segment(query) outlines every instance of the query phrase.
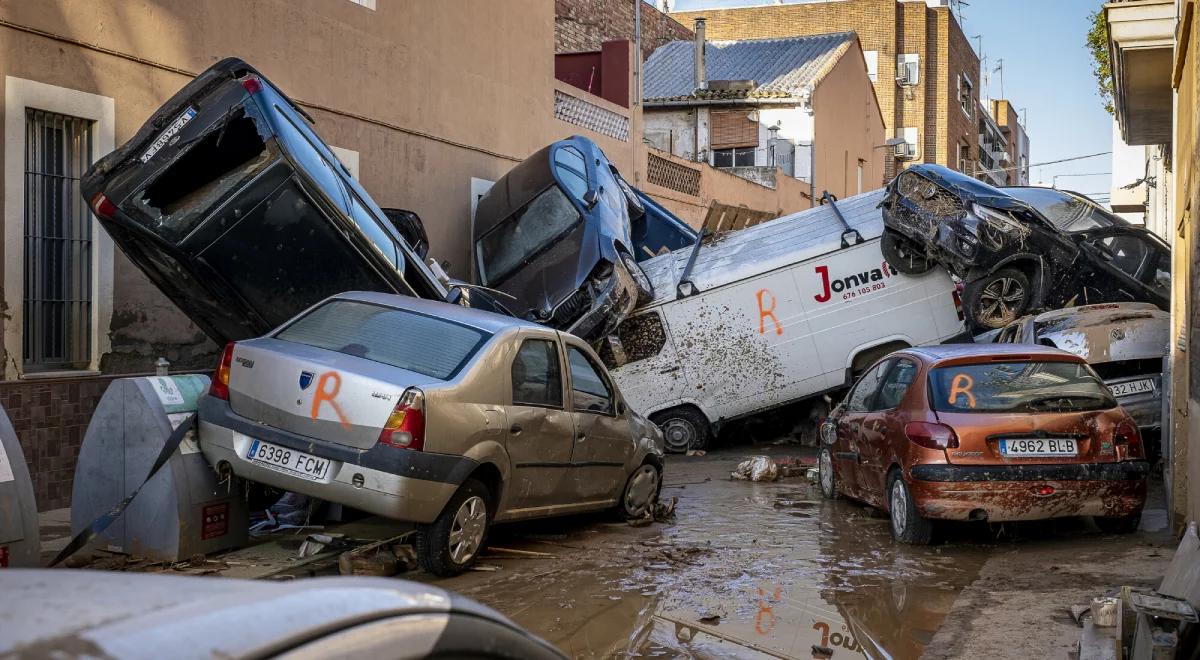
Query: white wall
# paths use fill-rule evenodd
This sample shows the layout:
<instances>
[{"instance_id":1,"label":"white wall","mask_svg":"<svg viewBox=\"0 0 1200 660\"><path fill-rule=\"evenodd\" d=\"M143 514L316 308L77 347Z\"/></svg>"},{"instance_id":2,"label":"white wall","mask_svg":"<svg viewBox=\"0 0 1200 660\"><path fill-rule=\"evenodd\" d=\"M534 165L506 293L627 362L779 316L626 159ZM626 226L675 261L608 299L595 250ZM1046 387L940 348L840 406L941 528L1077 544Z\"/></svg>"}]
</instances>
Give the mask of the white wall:
<instances>
[{"instance_id":1,"label":"white wall","mask_svg":"<svg viewBox=\"0 0 1200 660\"><path fill-rule=\"evenodd\" d=\"M655 148L689 160L695 160L697 152L697 135L700 139L699 147L706 163L712 164L712 157L708 139L707 108L679 108L679 109L647 111L644 117L643 131L645 140ZM759 146L755 156L755 166L767 166L771 165L770 140L771 136L770 127L778 125L779 129L777 136L781 143L789 142L793 145L809 143L813 137L814 119L809 112L796 107L761 108L745 107L745 113L758 112ZM777 164L779 164L786 147L782 145L777 154ZM797 169L807 168L807 164L797 163ZM796 154L800 153L804 149L797 149ZM697 120L701 125L697 131Z\"/></svg>"}]
</instances>

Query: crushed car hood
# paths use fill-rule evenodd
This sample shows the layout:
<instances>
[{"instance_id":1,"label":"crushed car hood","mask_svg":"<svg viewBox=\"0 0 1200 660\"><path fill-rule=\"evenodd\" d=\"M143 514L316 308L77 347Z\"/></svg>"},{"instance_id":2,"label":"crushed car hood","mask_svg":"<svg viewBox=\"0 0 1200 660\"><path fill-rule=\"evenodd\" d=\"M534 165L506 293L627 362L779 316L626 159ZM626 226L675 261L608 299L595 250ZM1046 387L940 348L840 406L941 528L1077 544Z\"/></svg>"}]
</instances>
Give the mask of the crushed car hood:
<instances>
[{"instance_id":1,"label":"crushed car hood","mask_svg":"<svg viewBox=\"0 0 1200 660\"><path fill-rule=\"evenodd\" d=\"M993 208L1005 210L1025 210L1037 212L1026 203L1011 196L999 189L967 175L944 167L927 164L918 164L908 167L905 171L917 174L955 195L964 202L972 202ZM898 177L888 185L889 194L894 191Z\"/></svg>"}]
</instances>

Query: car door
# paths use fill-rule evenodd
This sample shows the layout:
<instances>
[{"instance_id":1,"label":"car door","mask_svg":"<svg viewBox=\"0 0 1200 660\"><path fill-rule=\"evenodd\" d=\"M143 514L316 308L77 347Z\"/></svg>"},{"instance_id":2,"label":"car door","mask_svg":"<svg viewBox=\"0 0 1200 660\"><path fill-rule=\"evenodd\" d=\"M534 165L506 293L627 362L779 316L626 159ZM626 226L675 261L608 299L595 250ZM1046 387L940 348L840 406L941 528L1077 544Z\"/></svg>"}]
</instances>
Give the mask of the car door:
<instances>
[{"instance_id":1,"label":"car door","mask_svg":"<svg viewBox=\"0 0 1200 660\"><path fill-rule=\"evenodd\" d=\"M551 333L542 334L526 331L521 334L520 345L510 366L512 397L512 405L508 407L507 448L513 470L513 478L511 486L510 507L520 509L553 505L562 483L570 477L574 435L573 415L566 409L563 365L557 338Z\"/></svg>"},{"instance_id":2,"label":"car door","mask_svg":"<svg viewBox=\"0 0 1200 660\"><path fill-rule=\"evenodd\" d=\"M625 481L625 465L633 449L633 445L627 408L620 400L606 372L589 348L581 341L571 336L562 335L569 378L569 405L574 422L575 439L571 457L572 475L559 492L565 502L579 502L614 498Z\"/></svg>"},{"instance_id":3,"label":"car door","mask_svg":"<svg viewBox=\"0 0 1200 660\"><path fill-rule=\"evenodd\" d=\"M612 349L622 351L624 363L610 373L618 385L621 393L632 408L644 414L651 411L660 410L681 401L687 389L687 381L679 360L674 342L663 320L661 311L655 308L624 320L617 328L618 346Z\"/></svg>"},{"instance_id":4,"label":"car door","mask_svg":"<svg viewBox=\"0 0 1200 660\"><path fill-rule=\"evenodd\" d=\"M863 413L859 425L859 452L858 479L864 500L876 505L883 505L887 471L891 464L896 442L908 442L903 430L907 420L900 410L900 405L918 373L918 364L910 358L900 357L892 361L884 374L877 392L866 401L868 410Z\"/></svg>"},{"instance_id":5,"label":"car door","mask_svg":"<svg viewBox=\"0 0 1200 660\"><path fill-rule=\"evenodd\" d=\"M1081 243L1082 250L1088 255L1087 274L1092 275L1085 284L1098 299L1085 302L1147 301L1164 308L1168 304L1170 292L1170 264L1169 250L1145 230L1123 226L1114 226L1085 233Z\"/></svg>"},{"instance_id":6,"label":"car door","mask_svg":"<svg viewBox=\"0 0 1200 660\"><path fill-rule=\"evenodd\" d=\"M884 360L868 370L857 382L845 400L844 413L838 420L837 429L838 440L833 458L838 464L838 473L846 493L857 499L865 499L865 493L861 462L863 446L861 428L870 411L871 402L881 386L885 373L893 360Z\"/></svg>"}]
</instances>

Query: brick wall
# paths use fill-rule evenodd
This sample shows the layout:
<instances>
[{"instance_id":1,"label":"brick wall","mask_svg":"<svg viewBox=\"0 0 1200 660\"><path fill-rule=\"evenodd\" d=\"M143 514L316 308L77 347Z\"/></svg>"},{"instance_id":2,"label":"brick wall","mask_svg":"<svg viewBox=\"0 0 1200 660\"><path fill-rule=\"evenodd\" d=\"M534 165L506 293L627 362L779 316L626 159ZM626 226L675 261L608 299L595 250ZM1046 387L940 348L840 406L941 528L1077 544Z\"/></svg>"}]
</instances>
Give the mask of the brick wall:
<instances>
[{"instance_id":1,"label":"brick wall","mask_svg":"<svg viewBox=\"0 0 1200 660\"><path fill-rule=\"evenodd\" d=\"M70 506L73 478L79 449L93 410L111 381L119 375L57 380L0 381L0 400L13 425L23 450L33 483L38 509L42 511Z\"/></svg>"},{"instance_id":2,"label":"brick wall","mask_svg":"<svg viewBox=\"0 0 1200 660\"><path fill-rule=\"evenodd\" d=\"M604 41L623 39L634 40L634 22L635 0L555 0L555 53L598 51ZM689 40L693 38L691 30L658 11L650 4L643 2L641 15L643 60L658 47L668 42L678 40Z\"/></svg>"},{"instance_id":3,"label":"brick wall","mask_svg":"<svg viewBox=\"0 0 1200 660\"><path fill-rule=\"evenodd\" d=\"M876 91L887 132L891 137L898 128L913 127L919 128L918 161L952 165L957 138L975 135L957 103L957 83L952 77L960 71L969 71L978 92L979 62L948 8L931 8L921 2L898 2L894 0L843 0L836 2L800 3L673 13L669 16L689 27L697 17L706 17L706 35L712 40L766 38L816 34L849 30L857 33L863 50L878 52ZM894 82L896 57L904 53L920 54L921 83L914 87L900 87ZM885 174L890 178L894 171L889 159ZM969 143L973 145L978 140L970 136Z\"/></svg>"}]
</instances>

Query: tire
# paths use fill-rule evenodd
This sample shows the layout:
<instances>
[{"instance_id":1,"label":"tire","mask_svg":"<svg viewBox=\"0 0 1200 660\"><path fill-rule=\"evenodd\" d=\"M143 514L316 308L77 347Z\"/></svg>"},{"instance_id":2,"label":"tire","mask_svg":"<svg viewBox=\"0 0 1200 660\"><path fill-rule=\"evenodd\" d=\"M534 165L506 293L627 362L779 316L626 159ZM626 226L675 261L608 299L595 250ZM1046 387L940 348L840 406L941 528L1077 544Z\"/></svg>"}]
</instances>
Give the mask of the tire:
<instances>
[{"instance_id":1,"label":"tire","mask_svg":"<svg viewBox=\"0 0 1200 660\"><path fill-rule=\"evenodd\" d=\"M637 288L637 297L636 306L639 307L648 303L654 299L654 289L652 284L649 279L633 257L624 252L620 252L619 255L622 263L632 278Z\"/></svg>"},{"instance_id":2,"label":"tire","mask_svg":"<svg viewBox=\"0 0 1200 660\"><path fill-rule=\"evenodd\" d=\"M1030 306L1032 294L1028 277L1022 271L1012 268L1002 268L991 274L967 284L964 290L964 300L967 314L972 323L980 328L993 329L1003 328L1023 315Z\"/></svg>"},{"instance_id":3,"label":"tire","mask_svg":"<svg viewBox=\"0 0 1200 660\"><path fill-rule=\"evenodd\" d=\"M709 422L700 412L693 408L685 406L658 413L651 416L651 420L663 431L666 451L673 453L683 453L690 449L703 449L707 447L710 435Z\"/></svg>"},{"instance_id":4,"label":"tire","mask_svg":"<svg viewBox=\"0 0 1200 660\"><path fill-rule=\"evenodd\" d=\"M661 471L657 466L651 463L642 463L628 478L622 493L618 508L620 515L627 520L641 519L653 514L653 506L657 500L662 485Z\"/></svg>"},{"instance_id":5,"label":"tire","mask_svg":"<svg viewBox=\"0 0 1200 660\"><path fill-rule=\"evenodd\" d=\"M1099 529L1106 534L1130 534L1136 532L1139 528L1142 512L1140 511L1126 516L1118 517L1095 517L1094 521Z\"/></svg>"},{"instance_id":6,"label":"tire","mask_svg":"<svg viewBox=\"0 0 1200 660\"><path fill-rule=\"evenodd\" d=\"M838 484L833 466L832 452L829 447L822 447L819 454L818 467L819 483L822 496L826 499L839 499L839 494L837 488Z\"/></svg>"},{"instance_id":7,"label":"tire","mask_svg":"<svg viewBox=\"0 0 1200 660\"><path fill-rule=\"evenodd\" d=\"M429 573L441 577L449 577L462 573L474 563L485 546L492 516L491 494L484 484L474 479L468 479L458 490L435 521L431 524L420 527L417 536L417 552L419 565ZM456 543L452 543L451 535L466 527L465 539ZM478 517L482 510L482 520Z\"/></svg>"},{"instance_id":8,"label":"tire","mask_svg":"<svg viewBox=\"0 0 1200 660\"><path fill-rule=\"evenodd\" d=\"M881 241L881 250L886 261L900 273L908 275L920 275L926 273L934 267L934 262L928 258L916 243L893 229L885 228Z\"/></svg>"},{"instance_id":9,"label":"tire","mask_svg":"<svg viewBox=\"0 0 1200 660\"><path fill-rule=\"evenodd\" d=\"M933 526L932 522L922 517L917 511L908 487L898 470L893 470L888 479L888 497L890 526L894 540L899 542L918 545L926 545L931 542Z\"/></svg>"}]
</instances>

